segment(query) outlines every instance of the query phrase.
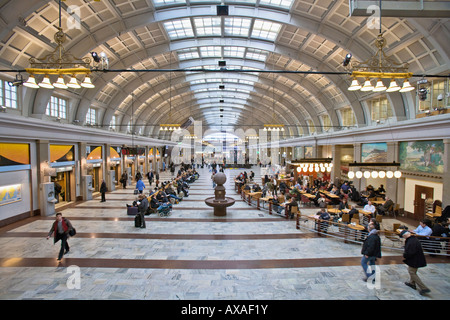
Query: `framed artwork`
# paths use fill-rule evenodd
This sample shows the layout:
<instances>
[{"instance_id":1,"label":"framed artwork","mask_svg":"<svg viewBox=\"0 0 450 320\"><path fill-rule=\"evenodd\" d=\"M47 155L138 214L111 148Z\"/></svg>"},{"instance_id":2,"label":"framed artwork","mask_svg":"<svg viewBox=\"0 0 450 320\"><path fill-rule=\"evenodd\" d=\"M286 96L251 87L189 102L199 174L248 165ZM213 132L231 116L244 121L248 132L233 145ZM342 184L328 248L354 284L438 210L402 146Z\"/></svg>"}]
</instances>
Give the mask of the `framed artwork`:
<instances>
[{"instance_id":1,"label":"framed artwork","mask_svg":"<svg viewBox=\"0 0 450 320\"><path fill-rule=\"evenodd\" d=\"M361 162L366 163L376 163L387 162L387 143L364 143L366 144L362 144L361 153Z\"/></svg>"},{"instance_id":2,"label":"framed artwork","mask_svg":"<svg viewBox=\"0 0 450 320\"><path fill-rule=\"evenodd\" d=\"M0 188L0 206L23 200L22 199L22 193L21 195L22 185L20 184L14 184L16 185L2 186Z\"/></svg>"},{"instance_id":3,"label":"framed artwork","mask_svg":"<svg viewBox=\"0 0 450 320\"><path fill-rule=\"evenodd\" d=\"M400 142L399 147L399 155L400 169L409 171L424 172L442 174L444 170L444 164L443 160L444 152L444 145L443 140L428 140L426 141Z\"/></svg>"}]
</instances>

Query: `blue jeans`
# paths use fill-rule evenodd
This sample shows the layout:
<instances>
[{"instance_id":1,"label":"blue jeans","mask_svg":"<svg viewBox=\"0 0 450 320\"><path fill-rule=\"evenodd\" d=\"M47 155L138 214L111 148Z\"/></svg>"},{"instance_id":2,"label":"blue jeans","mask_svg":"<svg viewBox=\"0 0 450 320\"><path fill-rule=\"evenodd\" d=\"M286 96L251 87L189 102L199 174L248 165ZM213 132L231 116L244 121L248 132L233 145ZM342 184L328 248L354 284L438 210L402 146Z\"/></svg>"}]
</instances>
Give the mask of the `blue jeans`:
<instances>
[{"instance_id":1,"label":"blue jeans","mask_svg":"<svg viewBox=\"0 0 450 320\"><path fill-rule=\"evenodd\" d=\"M364 254L361 260L361 264L365 274L367 277L368 278L374 274L375 274L375 265L376 257L370 257L370 255L367 259L365 255ZM371 273L369 273L367 272L369 263L371 267Z\"/></svg>"}]
</instances>

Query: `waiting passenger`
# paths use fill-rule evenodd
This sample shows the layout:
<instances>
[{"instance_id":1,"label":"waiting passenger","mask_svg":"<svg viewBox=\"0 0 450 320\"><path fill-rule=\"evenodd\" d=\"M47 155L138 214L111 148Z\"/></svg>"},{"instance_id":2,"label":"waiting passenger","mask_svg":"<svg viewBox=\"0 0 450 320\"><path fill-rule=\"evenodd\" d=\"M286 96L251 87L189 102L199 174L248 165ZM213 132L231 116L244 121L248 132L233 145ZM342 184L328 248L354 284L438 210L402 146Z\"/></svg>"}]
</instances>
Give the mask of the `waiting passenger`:
<instances>
[{"instance_id":1,"label":"waiting passenger","mask_svg":"<svg viewBox=\"0 0 450 320\"><path fill-rule=\"evenodd\" d=\"M424 236L429 236L432 234L432 230L427 224L430 222L426 219L419 221L419 226L414 230L411 232L417 235Z\"/></svg>"}]
</instances>

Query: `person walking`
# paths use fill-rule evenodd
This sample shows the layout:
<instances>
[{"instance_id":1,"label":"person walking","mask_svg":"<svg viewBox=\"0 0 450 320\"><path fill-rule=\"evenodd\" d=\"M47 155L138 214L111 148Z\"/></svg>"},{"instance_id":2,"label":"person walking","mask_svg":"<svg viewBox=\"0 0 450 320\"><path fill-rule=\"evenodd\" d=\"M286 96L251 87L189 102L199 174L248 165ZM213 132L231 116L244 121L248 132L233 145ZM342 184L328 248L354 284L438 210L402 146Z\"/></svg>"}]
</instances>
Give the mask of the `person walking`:
<instances>
[{"instance_id":1,"label":"person walking","mask_svg":"<svg viewBox=\"0 0 450 320\"><path fill-rule=\"evenodd\" d=\"M69 219L62 217L62 213L56 213L56 218L47 236L47 240L54 234L54 244L60 240L61 240L61 248L57 260L59 262L61 261L63 256L69 252L70 248L68 243L69 231L74 229Z\"/></svg>"},{"instance_id":2,"label":"person walking","mask_svg":"<svg viewBox=\"0 0 450 320\"><path fill-rule=\"evenodd\" d=\"M128 180L128 174L125 172L124 172L121 177L120 182L122 183L123 189L126 189L126 187Z\"/></svg>"},{"instance_id":3,"label":"person walking","mask_svg":"<svg viewBox=\"0 0 450 320\"><path fill-rule=\"evenodd\" d=\"M422 281L417 274L418 269L427 265L424 253L421 245L417 237L412 235L408 230L403 230L400 234L401 238L405 239L404 253L403 255L404 259L403 261L408 267L408 271L410 278L409 282L405 282L405 286L406 285L416 290L419 286L419 294L424 295L430 292L430 290Z\"/></svg>"},{"instance_id":4,"label":"person walking","mask_svg":"<svg viewBox=\"0 0 450 320\"><path fill-rule=\"evenodd\" d=\"M103 179L102 182L99 192L100 190L101 196L101 202L105 202L106 201L105 197L106 191L107 193L107 188L106 183Z\"/></svg>"},{"instance_id":5,"label":"person walking","mask_svg":"<svg viewBox=\"0 0 450 320\"><path fill-rule=\"evenodd\" d=\"M136 188L141 195L143 192L144 187L145 189L145 185L141 179L139 179L136 184L136 187L135 190Z\"/></svg>"},{"instance_id":6,"label":"person walking","mask_svg":"<svg viewBox=\"0 0 450 320\"><path fill-rule=\"evenodd\" d=\"M375 263L377 258L381 258L381 240L378 234L378 231L374 222L369 222L368 229L369 233L367 237L364 241L361 252L362 256L361 263L364 273L365 274L363 280L366 281L375 274ZM367 272L369 263L371 267L371 273ZM375 281L374 277L371 281Z\"/></svg>"},{"instance_id":7,"label":"person walking","mask_svg":"<svg viewBox=\"0 0 450 320\"><path fill-rule=\"evenodd\" d=\"M141 224L140 228L146 228L145 217L149 204L147 199L144 194L140 194L139 197L138 212L141 217Z\"/></svg>"}]
</instances>

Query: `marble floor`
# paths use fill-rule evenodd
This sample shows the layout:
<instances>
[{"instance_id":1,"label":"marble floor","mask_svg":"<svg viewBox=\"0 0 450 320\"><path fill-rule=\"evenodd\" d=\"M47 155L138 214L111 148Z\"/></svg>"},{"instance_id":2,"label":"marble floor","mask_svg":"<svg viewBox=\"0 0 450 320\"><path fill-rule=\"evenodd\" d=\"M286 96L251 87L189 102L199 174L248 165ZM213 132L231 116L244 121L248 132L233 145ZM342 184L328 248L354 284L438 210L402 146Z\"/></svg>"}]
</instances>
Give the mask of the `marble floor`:
<instances>
[{"instance_id":1,"label":"marble floor","mask_svg":"<svg viewBox=\"0 0 450 320\"><path fill-rule=\"evenodd\" d=\"M177 204L169 217L146 216L147 228L134 228L134 218L126 215L126 204L134 201L133 187L108 192L105 203L98 199L74 204L60 211L77 229L78 234L69 240L71 250L59 264L56 259L60 246L45 238L54 217L33 217L0 230L0 300L40 299L45 300L76 299L83 300L133 300L137 299L160 300L437 300L450 298L450 259L428 259L428 266L419 270L419 276L432 291L424 296L403 284L409 277L399 251L384 251L378 266L379 281L373 285L362 281L360 245L342 242L332 238L319 237L312 232L296 229L294 221L249 206L234 191L233 177L243 170L227 169L227 195L236 199L235 205L229 208L225 217L214 217L212 209L203 202L205 198L214 195L209 170L199 169L200 179L191 185L189 197ZM170 173L162 173L161 180L171 179ZM305 208L306 214L317 210ZM253 168L258 176L259 168Z\"/></svg>"}]
</instances>

